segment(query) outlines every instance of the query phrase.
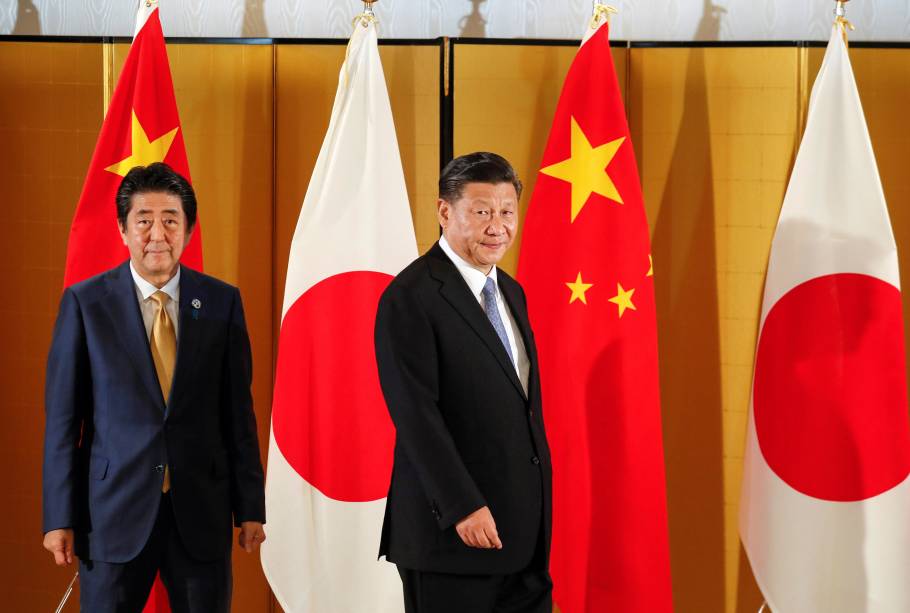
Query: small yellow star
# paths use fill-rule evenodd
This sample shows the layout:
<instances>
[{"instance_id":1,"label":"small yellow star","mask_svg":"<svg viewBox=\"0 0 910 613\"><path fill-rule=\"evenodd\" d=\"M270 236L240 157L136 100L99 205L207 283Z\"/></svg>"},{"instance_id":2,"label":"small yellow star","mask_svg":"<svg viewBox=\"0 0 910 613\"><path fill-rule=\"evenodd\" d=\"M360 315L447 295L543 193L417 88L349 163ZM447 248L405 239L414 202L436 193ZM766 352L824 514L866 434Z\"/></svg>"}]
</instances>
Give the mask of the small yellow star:
<instances>
[{"instance_id":1,"label":"small yellow star","mask_svg":"<svg viewBox=\"0 0 910 613\"><path fill-rule=\"evenodd\" d=\"M168 153L179 127L175 128L151 142L133 110L131 126L131 152L130 156L121 161L104 169L123 177L133 168L137 166L146 166L155 162L163 162Z\"/></svg>"},{"instance_id":2,"label":"small yellow star","mask_svg":"<svg viewBox=\"0 0 910 613\"><path fill-rule=\"evenodd\" d=\"M570 304L579 299L583 304L587 304L586 296L585 292L594 285L590 283L584 283L582 280L581 273L579 272L575 281L576 282L567 282L566 286L570 288L572 292L569 302Z\"/></svg>"},{"instance_id":3,"label":"small yellow star","mask_svg":"<svg viewBox=\"0 0 910 613\"><path fill-rule=\"evenodd\" d=\"M653 268L653 261L652 256L653 255L649 254L649 269L647 273L646 274L647 277L652 277L654 273Z\"/></svg>"},{"instance_id":4,"label":"small yellow star","mask_svg":"<svg viewBox=\"0 0 910 613\"><path fill-rule=\"evenodd\" d=\"M617 283L617 295L614 297L607 300L617 305L619 310L619 317L622 317L626 309L637 310L632 301L632 296L635 292L635 288L625 291L621 284Z\"/></svg>"},{"instance_id":5,"label":"small yellow star","mask_svg":"<svg viewBox=\"0 0 910 613\"><path fill-rule=\"evenodd\" d=\"M541 169L542 173L571 183L571 221L573 222L584 206L592 193L596 193L623 205L623 201L615 185L606 170L624 141L624 137L593 147L574 117L571 117L571 156L567 159Z\"/></svg>"}]
</instances>

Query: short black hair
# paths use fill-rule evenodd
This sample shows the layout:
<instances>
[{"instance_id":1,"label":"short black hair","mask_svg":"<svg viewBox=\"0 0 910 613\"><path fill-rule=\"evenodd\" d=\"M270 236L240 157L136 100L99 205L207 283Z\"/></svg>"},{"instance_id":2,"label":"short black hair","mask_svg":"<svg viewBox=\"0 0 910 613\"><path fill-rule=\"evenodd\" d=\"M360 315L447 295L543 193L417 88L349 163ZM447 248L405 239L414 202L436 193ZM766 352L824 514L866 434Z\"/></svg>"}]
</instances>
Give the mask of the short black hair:
<instances>
[{"instance_id":1,"label":"short black hair","mask_svg":"<svg viewBox=\"0 0 910 613\"><path fill-rule=\"evenodd\" d=\"M469 183L486 183L491 184L510 183L514 186L517 196L521 196L522 184L510 163L503 157L494 153L486 152L474 152L456 158L449 162L442 171L439 181L439 198L448 202L452 203L461 198L464 186Z\"/></svg>"},{"instance_id":2,"label":"short black hair","mask_svg":"<svg viewBox=\"0 0 910 613\"><path fill-rule=\"evenodd\" d=\"M122 179L115 198L118 222L122 229L126 227L128 214L131 209L133 196L145 193L166 193L179 197L187 222L187 233L194 227L197 216L197 203L195 193L189 181L166 164L162 162L157 162L146 166L137 166L131 169Z\"/></svg>"}]
</instances>

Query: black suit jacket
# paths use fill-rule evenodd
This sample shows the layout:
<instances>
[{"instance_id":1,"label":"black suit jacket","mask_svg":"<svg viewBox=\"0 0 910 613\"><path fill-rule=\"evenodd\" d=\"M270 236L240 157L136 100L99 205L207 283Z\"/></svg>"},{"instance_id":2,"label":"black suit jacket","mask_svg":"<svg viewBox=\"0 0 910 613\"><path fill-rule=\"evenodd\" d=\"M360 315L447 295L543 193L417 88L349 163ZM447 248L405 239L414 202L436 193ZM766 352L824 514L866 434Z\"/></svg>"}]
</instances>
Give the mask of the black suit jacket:
<instances>
[{"instance_id":1,"label":"black suit jacket","mask_svg":"<svg viewBox=\"0 0 910 613\"><path fill-rule=\"evenodd\" d=\"M437 244L398 275L381 297L376 320L375 343L381 386L397 432L393 470L379 554L403 567L426 571L466 574L494 574L518 572L530 564L540 541L548 555L550 535L551 467L541 410L538 362L523 291L518 283L500 269L497 273L500 288L519 327L531 365L527 397L501 342L483 310L454 264ZM503 550L482 550L464 546L453 525L485 504L490 508L503 544Z\"/></svg>"},{"instance_id":2,"label":"black suit jacket","mask_svg":"<svg viewBox=\"0 0 910 613\"><path fill-rule=\"evenodd\" d=\"M47 365L43 503L43 529L74 528L78 555L86 559L122 563L135 557L149 540L161 498L164 464L171 472L171 496L178 532L191 555L204 561L231 554L232 521L264 521L263 473L250 391L251 353L238 289L185 267L181 268L177 359L169 400L163 399L155 370L128 262L69 288L63 294Z\"/></svg>"}]
</instances>

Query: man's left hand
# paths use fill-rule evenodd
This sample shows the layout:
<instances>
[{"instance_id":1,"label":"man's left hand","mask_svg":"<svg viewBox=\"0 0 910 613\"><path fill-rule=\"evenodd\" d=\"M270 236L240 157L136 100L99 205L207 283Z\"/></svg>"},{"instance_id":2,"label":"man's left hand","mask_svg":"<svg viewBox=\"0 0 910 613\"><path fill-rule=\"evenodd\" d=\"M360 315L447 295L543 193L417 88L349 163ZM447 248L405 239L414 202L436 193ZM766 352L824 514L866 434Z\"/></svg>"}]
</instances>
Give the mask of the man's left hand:
<instances>
[{"instance_id":1,"label":"man's left hand","mask_svg":"<svg viewBox=\"0 0 910 613\"><path fill-rule=\"evenodd\" d=\"M246 521L242 522L238 540L239 545L248 553L252 553L260 544L266 540L263 524L255 521Z\"/></svg>"}]
</instances>

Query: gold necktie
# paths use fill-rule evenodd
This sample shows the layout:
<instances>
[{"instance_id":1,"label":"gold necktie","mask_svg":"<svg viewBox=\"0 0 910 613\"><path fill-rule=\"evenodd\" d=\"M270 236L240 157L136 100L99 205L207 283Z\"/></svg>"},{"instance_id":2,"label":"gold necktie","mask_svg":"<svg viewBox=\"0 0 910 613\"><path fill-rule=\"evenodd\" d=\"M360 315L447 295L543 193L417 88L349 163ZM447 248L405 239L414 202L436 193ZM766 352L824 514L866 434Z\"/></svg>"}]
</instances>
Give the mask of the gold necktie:
<instances>
[{"instance_id":1,"label":"gold necktie","mask_svg":"<svg viewBox=\"0 0 910 613\"><path fill-rule=\"evenodd\" d=\"M162 394L166 404L169 397L176 356L176 336L173 323L165 308L170 298L165 292L157 291L151 297L157 304L157 309L150 336L150 346L153 360ZM164 478L161 492L167 492L170 488L169 468L165 466Z\"/></svg>"}]
</instances>

